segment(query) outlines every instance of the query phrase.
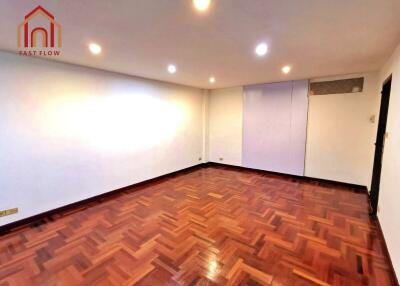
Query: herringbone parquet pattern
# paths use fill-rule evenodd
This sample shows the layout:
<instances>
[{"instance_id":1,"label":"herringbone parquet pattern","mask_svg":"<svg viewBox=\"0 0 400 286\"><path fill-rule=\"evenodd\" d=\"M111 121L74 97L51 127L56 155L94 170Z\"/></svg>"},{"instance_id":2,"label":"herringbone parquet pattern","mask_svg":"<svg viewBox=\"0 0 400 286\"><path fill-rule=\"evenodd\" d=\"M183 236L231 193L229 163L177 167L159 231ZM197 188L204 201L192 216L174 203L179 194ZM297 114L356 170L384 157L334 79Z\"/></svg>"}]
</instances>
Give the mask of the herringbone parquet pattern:
<instances>
[{"instance_id":1,"label":"herringbone parquet pattern","mask_svg":"<svg viewBox=\"0 0 400 286\"><path fill-rule=\"evenodd\" d=\"M56 217L36 227L25 227L0 237L0 286L13 285L153 285L380 285L393 285L390 269L383 251L382 238L374 221L370 221L366 196L336 187L326 187L282 177L224 168L210 167L196 170L118 194L107 199Z\"/></svg>"}]
</instances>

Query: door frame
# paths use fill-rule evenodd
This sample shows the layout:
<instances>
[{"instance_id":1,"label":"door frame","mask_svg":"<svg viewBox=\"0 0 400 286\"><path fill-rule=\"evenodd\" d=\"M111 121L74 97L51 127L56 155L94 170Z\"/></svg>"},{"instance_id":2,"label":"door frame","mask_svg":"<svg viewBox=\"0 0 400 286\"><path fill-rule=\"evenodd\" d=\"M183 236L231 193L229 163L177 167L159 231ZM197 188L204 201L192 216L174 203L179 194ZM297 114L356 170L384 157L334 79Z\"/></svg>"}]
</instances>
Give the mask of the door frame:
<instances>
[{"instance_id":1,"label":"door frame","mask_svg":"<svg viewBox=\"0 0 400 286\"><path fill-rule=\"evenodd\" d=\"M381 96L379 117L376 140L375 145L375 151L373 169L371 184L371 189L369 194L371 209L371 216L377 216L379 196L381 176L382 165L386 136L386 131L391 91L392 75L390 75L384 82L382 86Z\"/></svg>"}]
</instances>

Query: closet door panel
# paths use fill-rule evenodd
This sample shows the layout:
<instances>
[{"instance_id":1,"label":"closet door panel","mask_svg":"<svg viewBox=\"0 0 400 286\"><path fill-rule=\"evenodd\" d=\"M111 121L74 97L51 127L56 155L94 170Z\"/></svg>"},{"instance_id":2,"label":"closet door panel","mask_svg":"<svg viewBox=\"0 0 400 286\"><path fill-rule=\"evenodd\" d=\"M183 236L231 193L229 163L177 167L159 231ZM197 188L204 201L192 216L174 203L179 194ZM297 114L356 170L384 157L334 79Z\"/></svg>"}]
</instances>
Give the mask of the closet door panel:
<instances>
[{"instance_id":1,"label":"closet door panel","mask_svg":"<svg viewBox=\"0 0 400 286\"><path fill-rule=\"evenodd\" d=\"M308 83L307 79L302 81L294 81L293 84L292 100L291 109L291 145L292 167L289 174L304 175L305 167L305 156L306 148L307 128L308 106Z\"/></svg>"},{"instance_id":2,"label":"closet door panel","mask_svg":"<svg viewBox=\"0 0 400 286\"><path fill-rule=\"evenodd\" d=\"M291 92L292 88L290 83L276 83L246 87L244 91L244 116L243 139L243 165L247 167L278 172L286 172L291 166L290 153L286 151L290 149L290 138L286 135L290 134L290 111Z\"/></svg>"},{"instance_id":3,"label":"closet door panel","mask_svg":"<svg viewBox=\"0 0 400 286\"><path fill-rule=\"evenodd\" d=\"M305 147L306 133L308 100L307 96L308 90L308 85L307 81L298 81L294 82L288 82L249 86L244 88L243 137L242 165L246 167L297 175L304 175L304 169Z\"/></svg>"}]
</instances>

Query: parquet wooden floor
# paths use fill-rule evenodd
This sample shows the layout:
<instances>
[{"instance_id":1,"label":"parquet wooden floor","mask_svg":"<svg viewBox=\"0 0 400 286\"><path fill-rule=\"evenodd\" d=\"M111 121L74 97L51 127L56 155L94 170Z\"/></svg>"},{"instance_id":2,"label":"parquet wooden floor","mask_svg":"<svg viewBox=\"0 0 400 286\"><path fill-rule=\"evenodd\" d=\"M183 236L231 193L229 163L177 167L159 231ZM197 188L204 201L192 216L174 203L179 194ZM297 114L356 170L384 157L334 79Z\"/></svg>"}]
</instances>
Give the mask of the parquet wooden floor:
<instances>
[{"instance_id":1,"label":"parquet wooden floor","mask_svg":"<svg viewBox=\"0 0 400 286\"><path fill-rule=\"evenodd\" d=\"M219 167L209 167L198 169L158 182L132 189L66 213L54 216L43 224L23 227L0 237L0 286L13 285L152 285L352 285L395 285L383 247L382 237L375 222L369 218L366 195L349 191L341 187L328 187L279 176Z\"/></svg>"}]
</instances>

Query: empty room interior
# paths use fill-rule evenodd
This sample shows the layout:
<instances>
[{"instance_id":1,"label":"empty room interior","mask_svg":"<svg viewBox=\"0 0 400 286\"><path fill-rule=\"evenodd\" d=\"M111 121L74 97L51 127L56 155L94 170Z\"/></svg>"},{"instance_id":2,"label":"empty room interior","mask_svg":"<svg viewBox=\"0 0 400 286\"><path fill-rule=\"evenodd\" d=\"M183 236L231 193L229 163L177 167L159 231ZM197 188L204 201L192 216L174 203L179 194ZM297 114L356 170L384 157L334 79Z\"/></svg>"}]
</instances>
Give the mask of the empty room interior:
<instances>
[{"instance_id":1,"label":"empty room interior","mask_svg":"<svg viewBox=\"0 0 400 286\"><path fill-rule=\"evenodd\" d=\"M368 286L399 286L400 273L400 0L358 0L336 1L306 0L94 0L72 1L44 0L2 0L0 13L0 286L173 285Z\"/></svg>"}]
</instances>

